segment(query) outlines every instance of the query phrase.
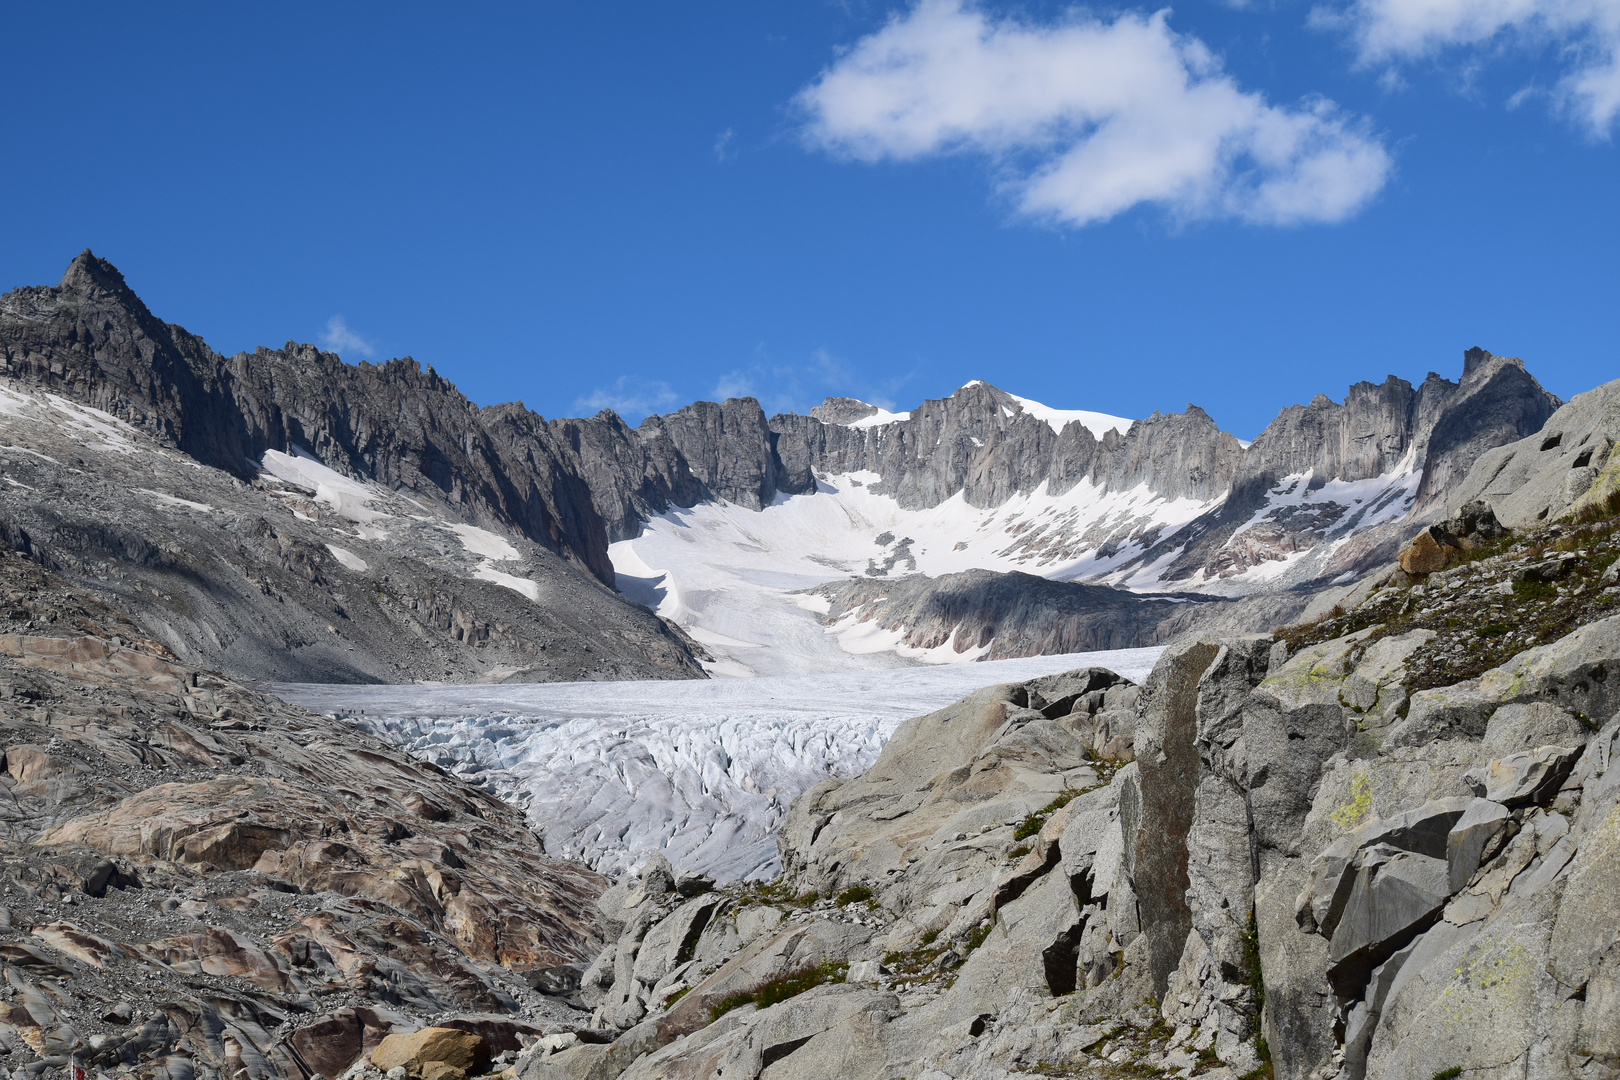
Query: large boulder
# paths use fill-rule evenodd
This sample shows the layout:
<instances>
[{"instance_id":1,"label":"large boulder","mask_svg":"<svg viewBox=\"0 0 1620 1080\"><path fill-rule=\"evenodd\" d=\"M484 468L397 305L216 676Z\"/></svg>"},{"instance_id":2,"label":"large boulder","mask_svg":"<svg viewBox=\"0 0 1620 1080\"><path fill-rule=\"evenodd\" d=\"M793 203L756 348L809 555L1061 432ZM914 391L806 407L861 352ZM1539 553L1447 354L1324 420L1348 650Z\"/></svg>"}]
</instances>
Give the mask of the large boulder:
<instances>
[{"instance_id":1,"label":"large boulder","mask_svg":"<svg viewBox=\"0 0 1620 1080\"><path fill-rule=\"evenodd\" d=\"M1569 711L1546 702L1534 701L1504 705L1492 713L1486 727L1481 748L1485 754L1497 758L1547 745L1577 746L1584 744L1589 733Z\"/></svg>"},{"instance_id":2,"label":"large boulder","mask_svg":"<svg viewBox=\"0 0 1620 1080\"><path fill-rule=\"evenodd\" d=\"M1198 637L1170 646L1158 661L1143 686L1139 703L1139 719L1135 737L1135 757L1140 773L1140 808L1128 857L1143 931L1148 940L1149 965L1156 994L1162 996L1178 964L1193 920L1186 896L1189 884L1187 838L1193 822L1201 762L1196 745L1199 681L1221 650L1218 641Z\"/></svg>"},{"instance_id":3,"label":"large boulder","mask_svg":"<svg viewBox=\"0 0 1620 1080\"><path fill-rule=\"evenodd\" d=\"M1488 503L1476 500L1462 506L1444 521L1424 527L1400 552L1397 558L1398 567L1408 575L1423 576L1443 570L1461 553L1472 550L1480 544L1498 539L1508 532L1500 523Z\"/></svg>"},{"instance_id":4,"label":"large boulder","mask_svg":"<svg viewBox=\"0 0 1620 1080\"><path fill-rule=\"evenodd\" d=\"M1327 975L1344 1000L1359 997L1373 968L1379 966L1436 920L1450 895L1448 866L1445 861L1379 843L1358 853L1351 866L1352 882L1342 915L1330 939Z\"/></svg>"},{"instance_id":5,"label":"large boulder","mask_svg":"<svg viewBox=\"0 0 1620 1080\"><path fill-rule=\"evenodd\" d=\"M1308 883L1296 902L1296 917L1303 929L1333 938L1358 880L1361 853L1380 846L1421 855L1432 859L1447 860L1453 846L1452 833L1475 800L1455 797L1430 801L1417 809L1386 818L1373 818L1331 843L1311 862ZM1478 865L1476 852L1474 866L1468 868L1469 874ZM1459 852L1459 863L1467 857Z\"/></svg>"},{"instance_id":6,"label":"large boulder","mask_svg":"<svg viewBox=\"0 0 1620 1080\"><path fill-rule=\"evenodd\" d=\"M482 1072L489 1063L488 1045L482 1037L473 1033L444 1027L430 1027L414 1032L396 1032L382 1039L371 1055L372 1064L383 1073L402 1066L413 1079L422 1080L431 1064L440 1064L467 1074Z\"/></svg>"}]
</instances>

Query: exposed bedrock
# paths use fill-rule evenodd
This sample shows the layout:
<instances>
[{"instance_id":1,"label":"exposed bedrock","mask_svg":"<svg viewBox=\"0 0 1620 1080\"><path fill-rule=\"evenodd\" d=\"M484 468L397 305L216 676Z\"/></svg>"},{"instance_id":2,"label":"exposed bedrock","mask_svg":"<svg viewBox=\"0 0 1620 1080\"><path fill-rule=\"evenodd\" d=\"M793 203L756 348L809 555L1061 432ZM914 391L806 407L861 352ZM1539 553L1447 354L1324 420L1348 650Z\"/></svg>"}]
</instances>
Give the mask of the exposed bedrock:
<instances>
[{"instance_id":1,"label":"exposed bedrock","mask_svg":"<svg viewBox=\"0 0 1620 1080\"><path fill-rule=\"evenodd\" d=\"M1018 399L984 382L972 382L947 398L925 401L902 421L861 428L847 427L830 412L772 416L786 492L813 490L814 474L870 471L882 477L875 490L892 496L909 510L936 506L959 492L972 507L996 507L1015 494L1032 492L1043 484L1056 495L1085 480L1112 491L1143 486L1167 498L1212 499L1227 487L1242 450L1235 437L1219 431L1212 419L1195 405L1171 417L1157 413L1133 424L1126 435L1110 429L1099 438L1081 424L1071 422L1056 432L1048 422L1026 411Z\"/></svg>"},{"instance_id":2,"label":"exposed bedrock","mask_svg":"<svg viewBox=\"0 0 1620 1080\"><path fill-rule=\"evenodd\" d=\"M1612 454L1620 435L1620 379L1576 396L1551 415L1542 426L1527 437L1488 450L1450 498L1450 505L1459 506L1479 500L1489 504L1502 523L1513 528L1524 528L1606 500L1620 489L1620 463Z\"/></svg>"},{"instance_id":3,"label":"exposed bedrock","mask_svg":"<svg viewBox=\"0 0 1620 1080\"><path fill-rule=\"evenodd\" d=\"M834 624L849 618L855 623L871 622L898 633L905 646L918 649L952 648L957 654L978 651L984 660L1140 647L1162 642L1193 623L1206 609L1232 606L1228 602L1196 596L1142 596L1110 587L1055 581L1026 573L973 570L933 577L918 574L892 579L861 578L831 583L812 590L831 602L823 620Z\"/></svg>"},{"instance_id":4,"label":"exposed bedrock","mask_svg":"<svg viewBox=\"0 0 1620 1080\"><path fill-rule=\"evenodd\" d=\"M303 447L337 470L460 510L476 523L510 526L611 584L605 534L585 485L535 416L517 406L497 406L487 417L445 380L409 359L348 365L332 354L298 344L223 357L183 328L157 320L111 264L86 251L73 260L59 286L16 289L0 300L0 346L9 376L92 405L164 438L200 462L244 479L253 478L263 452Z\"/></svg>"},{"instance_id":5,"label":"exposed bedrock","mask_svg":"<svg viewBox=\"0 0 1620 1080\"><path fill-rule=\"evenodd\" d=\"M286 681L541 680L703 676L691 642L649 612L610 591L605 535L572 446L519 405L478 410L445 381L407 361L351 366L305 345L222 358L183 330L155 319L109 264L86 253L75 259L59 287L16 290L0 299L0 370L7 378L0 528L5 545L118 602L180 658L248 678ZM313 479L274 461L259 469L267 451L314 455L324 466Z\"/></svg>"},{"instance_id":6,"label":"exposed bedrock","mask_svg":"<svg viewBox=\"0 0 1620 1080\"><path fill-rule=\"evenodd\" d=\"M1355 383L1341 405L1320 394L1309 405L1286 407L1241 456L1225 503L1160 541L1140 558L1145 565L1179 550L1159 577L1167 585L1225 568L1227 544L1266 507L1268 494L1285 478L1310 474L1310 484L1319 487L1331 479L1355 481L1395 473L1401 464L1421 469L1422 478L1409 510L1391 521L1365 529L1320 570L1324 580L1349 571L1362 572L1388 563L1416 525L1441 516L1447 499L1483 451L1536 433L1561 402L1538 385L1517 358L1496 357L1476 347L1466 351L1463 378L1456 384L1433 373L1417 388L1392 375L1380 384ZM1298 534L1294 545L1306 548L1354 523L1357 507L1344 506L1342 521L1280 521L1281 533ZM1289 549L1281 536L1269 545Z\"/></svg>"},{"instance_id":7,"label":"exposed bedrock","mask_svg":"<svg viewBox=\"0 0 1620 1080\"><path fill-rule=\"evenodd\" d=\"M1062 520L1020 522L1008 553L1044 564L1096 551L1110 559L1130 547L1132 560L1112 568L1124 574L1151 566L1156 589L1184 582L1246 592L1244 574L1273 560L1298 560L1296 577L1261 587L1275 595L1377 566L1446 499L1471 461L1488 450L1536 432L1558 404L1513 360L1469 349L1460 383L1432 375L1416 388L1399 379L1353 385L1341 404L1324 397L1284 410L1247 449L1196 406L1096 434L1078 421L1057 427L1015 396L978 381L883 424L870 405L835 398L806 415L766 416L753 398L697 403L630 427L609 411L584 419L545 420L517 403L477 407L440 376L408 359L350 365L312 346L295 344L223 358L192 333L154 317L112 265L86 251L73 260L59 286L16 289L0 300L0 372L32 393L47 391L101 409L236 480L255 481L265 451L311 454L337 473L413 500L426 514L524 538L560 560L543 577L570 566L613 586L608 543L633 538L654 515L716 499L759 510L781 495L813 493L817 474L867 472L879 478L870 488L911 509L932 508L956 496L981 510L1042 488L1057 495L1079 486L1209 504L1207 512L1174 529L1150 513L1119 514L1071 536ZM1095 603L1083 618L1063 611L1050 641L1028 629L996 643L997 656L1160 639L1200 618L1226 630L1258 625L1261 618L1230 620L1211 610L1169 614L1151 635L1123 630L1118 616L1097 619ZM1613 424L1583 404L1568 424L1568 466L1542 482L1541 510L1581 498L1607 460ZM607 648L625 672L689 674L697 669L690 645L662 631ZM905 628L912 640L951 636L959 647L994 620L1006 597L978 583L985 609L947 629L934 619ZM1394 485L1384 493L1302 503L1298 487L1384 478ZM1531 455L1518 453L1493 486L1519 488ZM203 634L190 643L209 662L231 662ZM514 657L498 669L545 672L551 665ZM295 650L315 647L301 628L286 630ZM177 581L166 587L173 609L190 603ZM347 645L345 621L310 621L316 631L329 624ZM213 573L198 597L229 586ZM1294 558L1329 542L1319 557Z\"/></svg>"},{"instance_id":8,"label":"exposed bedrock","mask_svg":"<svg viewBox=\"0 0 1620 1080\"><path fill-rule=\"evenodd\" d=\"M1246 1076L1266 1061L1286 1080L1425 1080L1454 1066L1480 1078L1620 1078L1620 1044L1614 1036L1620 978L1612 927L1620 923L1620 770L1620 616L1605 617L1452 686L1406 691L1410 665L1440 632L1364 630L1294 648L1265 636L1198 636L1173 643L1139 689L1096 668L986 691L903 725L866 774L822 784L795 802L779 835L785 877L769 886L725 885L692 899L666 873L619 885L603 899L605 921L625 928L591 968L596 1023L619 1031L620 1059L588 1046L531 1052L519 1062L519 1078L581 1075L587 1059L630 1077L817 1076L836 1060L841 1076L989 1079L1020 1071L1176 1073L1198 1065Z\"/></svg>"}]
</instances>

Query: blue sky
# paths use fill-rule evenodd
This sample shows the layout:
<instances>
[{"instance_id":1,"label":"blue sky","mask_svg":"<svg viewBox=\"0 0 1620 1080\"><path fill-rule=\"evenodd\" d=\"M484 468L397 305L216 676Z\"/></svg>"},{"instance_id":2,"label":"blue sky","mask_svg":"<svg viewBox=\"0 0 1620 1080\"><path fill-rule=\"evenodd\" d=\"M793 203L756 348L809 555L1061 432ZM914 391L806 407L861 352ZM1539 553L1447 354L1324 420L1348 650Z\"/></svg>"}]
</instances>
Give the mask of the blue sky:
<instances>
[{"instance_id":1,"label":"blue sky","mask_svg":"<svg viewBox=\"0 0 1620 1080\"><path fill-rule=\"evenodd\" d=\"M516 399L550 417L613 405L630 418L729 393L754 393L773 412L844 393L904 408L978 377L1052 405L1136 416L1197 402L1240 437L1252 437L1282 406L1365 379L1458 375L1466 346L1519 355L1548 388L1566 397L1620 374L1619 4L1614 0L1523 0L1518 22L1494 18L1489 0L1432 0L1420 25L1400 0L1202 2L1175 7L833 2L672 4L599 1L529 5L169 5L161 16L112 5L14 5L6 12L9 101L0 223L0 288L51 282L85 245L114 261L155 311L228 352L292 340L334 343L347 360L414 354L483 404Z\"/></svg>"}]
</instances>

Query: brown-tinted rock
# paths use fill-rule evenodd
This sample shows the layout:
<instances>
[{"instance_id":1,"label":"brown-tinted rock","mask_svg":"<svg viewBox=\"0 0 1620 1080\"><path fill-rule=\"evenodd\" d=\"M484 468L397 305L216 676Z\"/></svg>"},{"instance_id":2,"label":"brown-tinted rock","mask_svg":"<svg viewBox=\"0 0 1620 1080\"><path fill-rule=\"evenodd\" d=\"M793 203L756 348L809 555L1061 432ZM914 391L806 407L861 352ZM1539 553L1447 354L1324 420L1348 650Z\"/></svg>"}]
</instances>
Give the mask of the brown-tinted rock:
<instances>
[{"instance_id":1,"label":"brown-tinted rock","mask_svg":"<svg viewBox=\"0 0 1620 1080\"><path fill-rule=\"evenodd\" d=\"M417 1080L436 1080L426 1072L427 1066L437 1063L465 1073L481 1070L488 1065L489 1055L487 1045L482 1037L472 1033L449 1028L431 1027L416 1032L391 1034L384 1038L371 1054L372 1063L383 1072L402 1066Z\"/></svg>"},{"instance_id":2,"label":"brown-tinted rock","mask_svg":"<svg viewBox=\"0 0 1620 1080\"><path fill-rule=\"evenodd\" d=\"M1448 560L1457 551L1453 547L1439 543L1428 529L1424 529L1405 546L1398 555L1399 566L1407 573L1418 577L1437 572L1445 568Z\"/></svg>"},{"instance_id":3,"label":"brown-tinted rock","mask_svg":"<svg viewBox=\"0 0 1620 1080\"><path fill-rule=\"evenodd\" d=\"M363 1055L372 1052L396 1026L404 1027L409 1025L404 1017L390 1011L367 1008L345 1008L326 1015L299 1029L289 1041L300 1060L310 1072L331 1078L340 1076Z\"/></svg>"}]
</instances>

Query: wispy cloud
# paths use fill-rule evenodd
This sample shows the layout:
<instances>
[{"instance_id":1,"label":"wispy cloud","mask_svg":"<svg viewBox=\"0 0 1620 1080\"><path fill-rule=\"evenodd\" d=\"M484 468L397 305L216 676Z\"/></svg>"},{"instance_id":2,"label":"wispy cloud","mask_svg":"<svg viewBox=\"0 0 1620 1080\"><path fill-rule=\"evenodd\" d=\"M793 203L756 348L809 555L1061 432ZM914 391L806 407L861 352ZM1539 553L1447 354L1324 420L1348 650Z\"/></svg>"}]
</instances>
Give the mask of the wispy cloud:
<instances>
[{"instance_id":1,"label":"wispy cloud","mask_svg":"<svg viewBox=\"0 0 1620 1080\"><path fill-rule=\"evenodd\" d=\"M713 390L715 399L750 396L759 399L766 413L805 412L828 396L852 396L886 409L893 408L893 395L913 377L911 372L874 382L864 377L855 365L823 348L814 350L805 361L786 362L772 358L762 348L757 351L755 361L721 376Z\"/></svg>"},{"instance_id":2,"label":"wispy cloud","mask_svg":"<svg viewBox=\"0 0 1620 1080\"><path fill-rule=\"evenodd\" d=\"M1363 66L1393 66L1462 49L1467 56L1459 77L1465 83L1482 58L1508 44L1526 49L1554 45L1563 70L1552 101L1595 138L1608 139L1620 117L1620 5L1613 0L1353 0L1349 3L1327 3L1313 10L1312 23L1320 27L1343 30L1351 36ZM1509 101L1513 106L1525 99L1522 91Z\"/></svg>"},{"instance_id":3,"label":"wispy cloud","mask_svg":"<svg viewBox=\"0 0 1620 1080\"><path fill-rule=\"evenodd\" d=\"M1049 24L991 17L969 0L922 0L853 45L795 99L808 118L803 135L811 146L845 158L868 162L916 160L951 154L976 154L988 159L1018 213L1074 227L1105 221L1141 204L1157 205L1181 220L1225 218L1266 225L1340 221L1356 212L1383 187L1392 167L1390 156L1366 125L1320 97L1281 107L1239 87L1204 43L1169 29L1168 12L1101 19L1078 9Z\"/></svg>"},{"instance_id":4,"label":"wispy cloud","mask_svg":"<svg viewBox=\"0 0 1620 1080\"><path fill-rule=\"evenodd\" d=\"M735 151L730 148L735 136L735 131L731 128L727 128L716 136L713 146L713 153L717 162L722 164L735 156Z\"/></svg>"},{"instance_id":5,"label":"wispy cloud","mask_svg":"<svg viewBox=\"0 0 1620 1080\"><path fill-rule=\"evenodd\" d=\"M731 398L754 396L754 374L748 370L739 369L722 375L718 380L713 390L714 397L721 401Z\"/></svg>"},{"instance_id":6,"label":"wispy cloud","mask_svg":"<svg viewBox=\"0 0 1620 1080\"><path fill-rule=\"evenodd\" d=\"M352 353L367 357L374 355L375 351L374 345L349 327L343 317L335 314L328 320L325 330L319 337L320 344L328 351L341 354Z\"/></svg>"},{"instance_id":7,"label":"wispy cloud","mask_svg":"<svg viewBox=\"0 0 1620 1080\"><path fill-rule=\"evenodd\" d=\"M622 375L608 387L595 389L589 394L576 399L573 406L576 413L583 415L592 415L604 409L610 409L628 421L637 421L649 414L678 405L679 398L668 383L660 380L644 380L634 376Z\"/></svg>"}]
</instances>

